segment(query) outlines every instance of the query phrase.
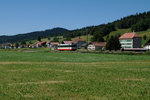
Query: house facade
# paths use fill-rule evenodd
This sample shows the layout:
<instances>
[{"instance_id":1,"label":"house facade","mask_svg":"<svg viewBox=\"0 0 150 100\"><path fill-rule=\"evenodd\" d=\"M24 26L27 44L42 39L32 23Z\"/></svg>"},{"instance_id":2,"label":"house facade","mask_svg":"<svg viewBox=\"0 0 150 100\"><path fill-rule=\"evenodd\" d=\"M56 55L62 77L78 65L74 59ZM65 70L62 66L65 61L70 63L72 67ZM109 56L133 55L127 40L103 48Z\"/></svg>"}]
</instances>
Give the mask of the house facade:
<instances>
[{"instance_id":1,"label":"house facade","mask_svg":"<svg viewBox=\"0 0 150 100\"><path fill-rule=\"evenodd\" d=\"M52 42L51 41L50 46L52 50L56 50L58 46L59 42Z\"/></svg>"},{"instance_id":2,"label":"house facade","mask_svg":"<svg viewBox=\"0 0 150 100\"><path fill-rule=\"evenodd\" d=\"M35 45L36 48L42 47L47 44L45 43L47 42L37 41Z\"/></svg>"},{"instance_id":3,"label":"house facade","mask_svg":"<svg viewBox=\"0 0 150 100\"><path fill-rule=\"evenodd\" d=\"M33 44L29 44L29 48L35 48L35 45Z\"/></svg>"},{"instance_id":4,"label":"house facade","mask_svg":"<svg viewBox=\"0 0 150 100\"><path fill-rule=\"evenodd\" d=\"M0 44L0 48L9 49L14 47L13 44L9 43L2 43L4 44Z\"/></svg>"},{"instance_id":5,"label":"house facade","mask_svg":"<svg viewBox=\"0 0 150 100\"><path fill-rule=\"evenodd\" d=\"M78 38L74 40L73 43L74 44L77 46L77 49L82 49L84 47L82 46L86 44L86 41L81 38Z\"/></svg>"},{"instance_id":6,"label":"house facade","mask_svg":"<svg viewBox=\"0 0 150 100\"><path fill-rule=\"evenodd\" d=\"M87 50L104 50L106 46L106 42L93 42L89 44L87 48L89 49Z\"/></svg>"},{"instance_id":7,"label":"house facade","mask_svg":"<svg viewBox=\"0 0 150 100\"><path fill-rule=\"evenodd\" d=\"M119 39L120 43L122 48L141 48L141 45L142 39L138 34L134 33L126 33L122 35Z\"/></svg>"}]
</instances>

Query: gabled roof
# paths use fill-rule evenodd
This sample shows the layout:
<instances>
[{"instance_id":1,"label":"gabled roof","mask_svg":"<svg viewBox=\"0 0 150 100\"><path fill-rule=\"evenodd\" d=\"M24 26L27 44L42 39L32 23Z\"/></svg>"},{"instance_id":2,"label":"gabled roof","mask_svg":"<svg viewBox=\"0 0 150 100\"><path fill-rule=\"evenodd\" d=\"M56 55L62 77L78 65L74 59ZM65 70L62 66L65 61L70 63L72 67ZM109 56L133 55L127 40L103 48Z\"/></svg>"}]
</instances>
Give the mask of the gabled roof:
<instances>
[{"instance_id":1,"label":"gabled roof","mask_svg":"<svg viewBox=\"0 0 150 100\"><path fill-rule=\"evenodd\" d=\"M81 38L78 38L74 40L73 43L81 42L85 42L86 41Z\"/></svg>"},{"instance_id":2,"label":"gabled roof","mask_svg":"<svg viewBox=\"0 0 150 100\"><path fill-rule=\"evenodd\" d=\"M37 41L36 44L41 45L42 43L42 41Z\"/></svg>"},{"instance_id":3,"label":"gabled roof","mask_svg":"<svg viewBox=\"0 0 150 100\"><path fill-rule=\"evenodd\" d=\"M106 46L106 42L92 42L91 44L95 45L93 46L101 47L105 47Z\"/></svg>"},{"instance_id":4,"label":"gabled roof","mask_svg":"<svg viewBox=\"0 0 150 100\"><path fill-rule=\"evenodd\" d=\"M34 44L30 44L29 46L34 46Z\"/></svg>"},{"instance_id":5,"label":"gabled roof","mask_svg":"<svg viewBox=\"0 0 150 100\"><path fill-rule=\"evenodd\" d=\"M134 33L126 33L122 35L119 39L132 39L136 37L141 38L138 34Z\"/></svg>"},{"instance_id":6,"label":"gabled roof","mask_svg":"<svg viewBox=\"0 0 150 100\"><path fill-rule=\"evenodd\" d=\"M72 41L63 41L64 44L72 44Z\"/></svg>"},{"instance_id":7,"label":"gabled roof","mask_svg":"<svg viewBox=\"0 0 150 100\"><path fill-rule=\"evenodd\" d=\"M58 45L60 43L58 42L51 42L51 45Z\"/></svg>"},{"instance_id":8,"label":"gabled roof","mask_svg":"<svg viewBox=\"0 0 150 100\"><path fill-rule=\"evenodd\" d=\"M46 43L47 42L37 41L36 44L41 45Z\"/></svg>"}]
</instances>

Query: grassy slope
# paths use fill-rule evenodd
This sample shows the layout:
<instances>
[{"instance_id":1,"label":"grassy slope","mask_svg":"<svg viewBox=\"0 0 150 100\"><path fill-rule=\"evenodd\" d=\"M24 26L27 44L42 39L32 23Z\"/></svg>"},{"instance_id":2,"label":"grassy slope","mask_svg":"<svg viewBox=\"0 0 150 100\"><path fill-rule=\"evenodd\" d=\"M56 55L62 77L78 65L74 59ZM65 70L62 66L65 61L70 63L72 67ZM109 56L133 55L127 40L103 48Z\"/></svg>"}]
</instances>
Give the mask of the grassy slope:
<instances>
[{"instance_id":1,"label":"grassy slope","mask_svg":"<svg viewBox=\"0 0 150 100\"><path fill-rule=\"evenodd\" d=\"M138 34L142 37L145 35L147 36L147 40L143 40L142 38L142 44L143 46L149 38L150 40L150 29L147 29L149 30L139 32L135 32ZM119 35L121 35L128 32L131 32L131 29L117 29L117 31L112 32L111 31L110 36L114 35L113 36L121 34ZM107 36L103 37L106 38L106 37Z\"/></svg>"},{"instance_id":2,"label":"grassy slope","mask_svg":"<svg viewBox=\"0 0 150 100\"><path fill-rule=\"evenodd\" d=\"M132 32L131 31L130 27L129 29L117 29L117 31L115 31L111 32L109 36L113 36L112 35L114 36L117 35L121 35L128 32ZM135 32L137 33L141 36L144 37L142 36L146 35L148 39L146 40L142 40L142 45L144 45L149 38L150 40L150 29L147 29L149 30L139 32ZM88 35L88 39L89 43L92 37L92 35ZM57 37L61 39L59 40L60 42L63 41L63 37L61 36L59 36ZM86 40L86 36L81 36L81 39L82 37L85 41ZM46 38L42 39L42 41L49 41L47 40L49 39ZM33 40L30 42L34 43L38 40ZM72 40L74 40L79 37L74 37L76 38L72 38ZM51 37L51 40L53 40L53 37ZM106 36L103 38L106 39ZM28 41L27 44L29 43Z\"/></svg>"},{"instance_id":3,"label":"grassy slope","mask_svg":"<svg viewBox=\"0 0 150 100\"><path fill-rule=\"evenodd\" d=\"M92 35L88 35L88 39L89 43L92 37ZM84 39L86 42L87 36L81 36L80 38ZM80 37L76 37L71 39L74 40Z\"/></svg>"},{"instance_id":4,"label":"grassy slope","mask_svg":"<svg viewBox=\"0 0 150 100\"><path fill-rule=\"evenodd\" d=\"M39 99L41 100L45 99L52 100L108 100L125 100L123 99L130 100L146 100L150 99L150 89L149 85L150 81L149 79L150 75L150 56L146 55L124 55L102 54L92 54L70 53L60 53L38 52L33 53L10 51L1 51L0 54L0 99L5 100L35 100Z\"/></svg>"}]
</instances>

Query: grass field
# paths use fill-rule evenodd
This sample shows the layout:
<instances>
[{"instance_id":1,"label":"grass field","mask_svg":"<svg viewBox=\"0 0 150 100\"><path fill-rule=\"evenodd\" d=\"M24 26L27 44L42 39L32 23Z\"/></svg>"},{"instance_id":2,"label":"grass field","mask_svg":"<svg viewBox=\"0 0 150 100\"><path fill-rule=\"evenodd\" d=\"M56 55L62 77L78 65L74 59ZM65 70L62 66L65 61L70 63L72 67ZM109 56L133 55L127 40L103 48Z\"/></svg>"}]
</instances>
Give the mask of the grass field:
<instances>
[{"instance_id":1,"label":"grass field","mask_svg":"<svg viewBox=\"0 0 150 100\"><path fill-rule=\"evenodd\" d=\"M81 53L53 53L46 51L33 52L13 51L9 51L1 50L0 53L0 100L150 100L150 55L127 55L119 54L121 55L109 54L103 54Z\"/></svg>"}]
</instances>

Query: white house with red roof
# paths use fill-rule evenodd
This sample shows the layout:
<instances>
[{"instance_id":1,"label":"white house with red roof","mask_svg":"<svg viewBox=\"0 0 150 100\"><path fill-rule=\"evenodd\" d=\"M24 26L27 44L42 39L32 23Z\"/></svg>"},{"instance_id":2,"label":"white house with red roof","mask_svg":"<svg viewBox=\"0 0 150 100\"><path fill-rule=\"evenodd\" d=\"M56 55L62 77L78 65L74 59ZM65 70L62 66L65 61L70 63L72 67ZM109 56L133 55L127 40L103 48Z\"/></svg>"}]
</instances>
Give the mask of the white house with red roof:
<instances>
[{"instance_id":1,"label":"white house with red roof","mask_svg":"<svg viewBox=\"0 0 150 100\"><path fill-rule=\"evenodd\" d=\"M119 39L120 43L122 48L141 48L141 46L142 38L137 34L133 32L134 33L126 33L122 35Z\"/></svg>"},{"instance_id":2,"label":"white house with red roof","mask_svg":"<svg viewBox=\"0 0 150 100\"><path fill-rule=\"evenodd\" d=\"M106 42L91 42L88 46L88 50L103 50L106 46Z\"/></svg>"},{"instance_id":3,"label":"white house with red roof","mask_svg":"<svg viewBox=\"0 0 150 100\"><path fill-rule=\"evenodd\" d=\"M73 42L71 41L63 41L62 44L73 44Z\"/></svg>"}]
</instances>

